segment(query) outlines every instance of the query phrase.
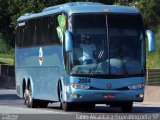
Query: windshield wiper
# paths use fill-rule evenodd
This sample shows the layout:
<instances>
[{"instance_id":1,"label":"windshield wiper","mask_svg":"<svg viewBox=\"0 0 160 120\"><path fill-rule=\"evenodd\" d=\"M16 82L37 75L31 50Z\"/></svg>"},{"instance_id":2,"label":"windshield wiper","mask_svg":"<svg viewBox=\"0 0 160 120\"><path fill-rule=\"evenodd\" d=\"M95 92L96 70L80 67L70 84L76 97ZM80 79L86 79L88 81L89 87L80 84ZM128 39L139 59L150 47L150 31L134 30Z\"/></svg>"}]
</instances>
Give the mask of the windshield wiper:
<instances>
[{"instance_id":1,"label":"windshield wiper","mask_svg":"<svg viewBox=\"0 0 160 120\"><path fill-rule=\"evenodd\" d=\"M91 74L89 75L94 75L97 69L99 62L99 61L102 57L104 53L104 49L103 51L102 49L98 55L98 60L97 60L95 65L93 69L91 70Z\"/></svg>"}]
</instances>

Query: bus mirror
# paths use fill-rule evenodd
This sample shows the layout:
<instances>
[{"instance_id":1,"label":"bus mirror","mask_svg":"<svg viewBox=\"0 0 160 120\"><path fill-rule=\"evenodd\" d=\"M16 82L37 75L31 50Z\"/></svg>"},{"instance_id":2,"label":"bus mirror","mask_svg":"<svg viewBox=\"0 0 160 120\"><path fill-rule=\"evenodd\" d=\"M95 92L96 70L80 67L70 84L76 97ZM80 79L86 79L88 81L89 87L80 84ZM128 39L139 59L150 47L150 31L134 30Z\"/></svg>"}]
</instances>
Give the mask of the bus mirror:
<instances>
[{"instance_id":1,"label":"bus mirror","mask_svg":"<svg viewBox=\"0 0 160 120\"><path fill-rule=\"evenodd\" d=\"M156 40L154 34L151 30L146 30L146 34L148 39L148 51L151 52L155 52L156 50Z\"/></svg>"},{"instance_id":2,"label":"bus mirror","mask_svg":"<svg viewBox=\"0 0 160 120\"><path fill-rule=\"evenodd\" d=\"M71 32L67 31L65 33L65 51L68 52L72 52L73 47L72 40L72 36Z\"/></svg>"}]
</instances>

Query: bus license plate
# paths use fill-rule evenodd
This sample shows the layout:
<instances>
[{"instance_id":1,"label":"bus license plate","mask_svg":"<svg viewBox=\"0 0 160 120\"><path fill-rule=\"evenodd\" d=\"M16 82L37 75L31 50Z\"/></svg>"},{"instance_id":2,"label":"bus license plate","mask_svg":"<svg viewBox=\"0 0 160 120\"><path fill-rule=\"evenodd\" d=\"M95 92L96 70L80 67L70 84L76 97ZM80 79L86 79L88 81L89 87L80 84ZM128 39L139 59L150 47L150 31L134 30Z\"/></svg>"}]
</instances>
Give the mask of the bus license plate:
<instances>
[{"instance_id":1,"label":"bus license plate","mask_svg":"<svg viewBox=\"0 0 160 120\"><path fill-rule=\"evenodd\" d=\"M102 96L106 99L115 99L115 95L113 94L105 94Z\"/></svg>"}]
</instances>

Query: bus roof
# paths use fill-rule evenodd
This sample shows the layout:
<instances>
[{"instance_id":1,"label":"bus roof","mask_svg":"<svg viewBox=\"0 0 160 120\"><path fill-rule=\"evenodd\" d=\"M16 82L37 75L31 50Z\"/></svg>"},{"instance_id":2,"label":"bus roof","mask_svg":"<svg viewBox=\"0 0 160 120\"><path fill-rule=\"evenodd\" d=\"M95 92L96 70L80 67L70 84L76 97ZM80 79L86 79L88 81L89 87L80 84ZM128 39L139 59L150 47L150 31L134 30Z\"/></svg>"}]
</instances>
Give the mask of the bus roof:
<instances>
[{"instance_id":1,"label":"bus roof","mask_svg":"<svg viewBox=\"0 0 160 120\"><path fill-rule=\"evenodd\" d=\"M102 4L103 3L91 2L69 2L71 3L67 3L60 5L54 6L46 8L41 12L39 13L28 13L20 17L19 17L17 21L21 21L34 18L40 17L53 14L55 13L64 12L68 14L69 15L73 14L74 13L102 13L106 12L115 13L139 13L139 12L136 8L127 6L108 5Z\"/></svg>"}]
</instances>

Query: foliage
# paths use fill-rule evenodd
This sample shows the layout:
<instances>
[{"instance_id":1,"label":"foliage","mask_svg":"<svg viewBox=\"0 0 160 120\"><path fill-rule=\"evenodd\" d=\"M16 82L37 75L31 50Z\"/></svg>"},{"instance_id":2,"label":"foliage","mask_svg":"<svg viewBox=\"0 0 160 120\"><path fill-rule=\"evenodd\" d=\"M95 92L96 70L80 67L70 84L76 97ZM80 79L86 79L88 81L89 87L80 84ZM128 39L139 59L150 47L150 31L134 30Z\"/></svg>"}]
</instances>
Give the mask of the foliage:
<instances>
[{"instance_id":1,"label":"foliage","mask_svg":"<svg viewBox=\"0 0 160 120\"><path fill-rule=\"evenodd\" d=\"M154 30L155 30L155 27L159 24L160 20L160 0L140 0L140 2L135 6L138 8L142 14L144 21L145 27L150 28Z\"/></svg>"},{"instance_id":2,"label":"foliage","mask_svg":"<svg viewBox=\"0 0 160 120\"><path fill-rule=\"evenodd\" d=\"M159 48L160 44L160 26L159 26L156 32L156 52L151 53L147 51L147 68L160 68L160 63L159 65L160 61L160 46Z\"/></svg>"},{"instance_id":3,"label":"foliage","mask_svg":"<svg viewBox=\"0 0 160 120\"><path fill-rule=\"evenodd\" d=\"M5 42L7 41L4 41L4 38L1 32L0 34L0 53L4 53L7 54L10 49L9 45Z\"/></svg>"},{"instance_id":4,"label":"foliage","mask_svg":"<svg viewBox=\"0 0 160 120\"><path fill-rule=\"evenodd\" d=\"M3 64L14 65L14 55L4 54L0 54L0 64Z\"/></svg>"}]
</instances>

